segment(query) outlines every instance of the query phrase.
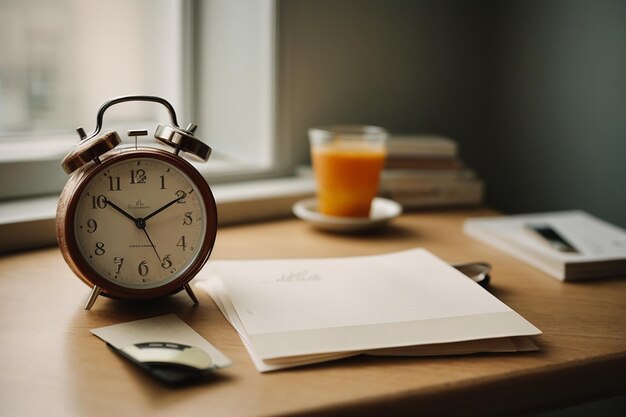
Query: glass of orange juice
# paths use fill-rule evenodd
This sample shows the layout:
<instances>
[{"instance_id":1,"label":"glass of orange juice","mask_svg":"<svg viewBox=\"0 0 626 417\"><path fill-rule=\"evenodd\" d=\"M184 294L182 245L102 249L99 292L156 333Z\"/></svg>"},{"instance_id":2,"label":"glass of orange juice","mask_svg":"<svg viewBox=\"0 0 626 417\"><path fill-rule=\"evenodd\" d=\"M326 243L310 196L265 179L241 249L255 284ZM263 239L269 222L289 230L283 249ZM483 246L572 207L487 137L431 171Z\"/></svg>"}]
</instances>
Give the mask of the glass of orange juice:
<instances>
[{"instance_id":1,"label":"glass of orange juice","mask_svg":"<svg viewBox=\"0 0 626 417\"><path fill-rule=\"evenodd\" d=\"M386 155L385 144L389 134L384 128L373 126L335 126L326 128L309 128L309 136L312 162L316 180L318 205L318 212L327 215L345 217L369 217L371 202L378 192L381 171L383 167Z\"/></svg>"}]
</instances>

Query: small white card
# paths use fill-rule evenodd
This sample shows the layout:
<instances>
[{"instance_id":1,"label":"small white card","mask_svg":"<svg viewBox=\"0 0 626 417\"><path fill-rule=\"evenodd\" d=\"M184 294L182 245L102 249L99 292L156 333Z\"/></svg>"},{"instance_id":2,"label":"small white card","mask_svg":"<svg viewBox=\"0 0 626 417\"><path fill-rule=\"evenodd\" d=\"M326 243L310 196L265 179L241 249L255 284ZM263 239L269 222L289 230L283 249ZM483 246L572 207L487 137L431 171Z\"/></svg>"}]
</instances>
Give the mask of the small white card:
<instances>
[{"instance_id":1,"label":"small white card","mask_svg":"<svg viewBox=\"0 0 626 417\"><path fill-rule=\"evenodd\" d=\"M173 314L170 314L124 323L94 329L90 329L91 333L118 349L121 349L132 344L152 342L166 342L177 343L196 347L206 352L211 358L216 367L220 368L228 366L232 363L225 355L212 345L178 317Z\"/></svg>"}]
</instances>

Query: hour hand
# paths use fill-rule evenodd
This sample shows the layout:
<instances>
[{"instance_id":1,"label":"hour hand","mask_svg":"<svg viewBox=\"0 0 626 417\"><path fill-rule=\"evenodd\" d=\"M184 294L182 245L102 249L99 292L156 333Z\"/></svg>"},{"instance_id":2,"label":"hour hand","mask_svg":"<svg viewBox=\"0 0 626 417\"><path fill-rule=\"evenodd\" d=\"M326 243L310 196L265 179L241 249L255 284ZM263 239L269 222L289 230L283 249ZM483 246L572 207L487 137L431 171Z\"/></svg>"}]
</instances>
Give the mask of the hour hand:
<instances>
[{"instance_id":1,"label":"hour hand","mask_svg":"<svg viewBox=\"0 0 626 417\"><path fill-rule=\"evenodd\" d=\"M125 216L126 217L135 223L137 222L137 219L112 202L112 201L107 198L105 198L106 204Z\"/></svg>"},{"instance_id":2,"label":"hour hand","mask_svg":"<svg viewBox=\"0 0 626 417\"><path fill-rule=\"evenodd\" d=\"M169 207L183 199L186 195L181 195L167 203L161 207L151 213L144 218L144 221L146 221Z\"/></svg>"}]
</instances>

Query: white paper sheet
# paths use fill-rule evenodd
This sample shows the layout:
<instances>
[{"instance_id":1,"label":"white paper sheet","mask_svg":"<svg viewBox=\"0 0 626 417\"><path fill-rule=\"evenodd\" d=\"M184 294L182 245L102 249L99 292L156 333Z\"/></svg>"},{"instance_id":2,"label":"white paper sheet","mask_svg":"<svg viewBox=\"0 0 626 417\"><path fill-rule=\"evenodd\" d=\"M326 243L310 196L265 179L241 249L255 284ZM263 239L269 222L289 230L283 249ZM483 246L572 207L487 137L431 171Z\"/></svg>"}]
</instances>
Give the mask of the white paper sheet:
<instances>
[{"instance_id":1,"label":"white paper sheet","mask_svg":"<svg viewBox=\"0 0 626 417\"><path fill-rule=\"evenodd\" d=\"M270 261L213 262L213 274L219 277L249 335L280 332L432 319L509 311L508 307L484 291L473 291L476 285L459 272L425 250L414 250L398 253L356 258L306 259Z\"/></svg>"},{"instance_id":2,"label":"white paper sheet","mask_svg":"<svg viewBox=\"0 0 626 417\"><path fill-rule=\"evenodd\" d=\"M238 330L259 370L271 370L261 366L285 361L284 357L294 357L296 363L306 359L319 361L319 355L338 357L374 349L540 334L539 330L471 280L422 248L407 251L367 257L316 259L241 261L213 261L201 273L197 285L208 291L232 325Z\"/></svg>"}]
</instances>

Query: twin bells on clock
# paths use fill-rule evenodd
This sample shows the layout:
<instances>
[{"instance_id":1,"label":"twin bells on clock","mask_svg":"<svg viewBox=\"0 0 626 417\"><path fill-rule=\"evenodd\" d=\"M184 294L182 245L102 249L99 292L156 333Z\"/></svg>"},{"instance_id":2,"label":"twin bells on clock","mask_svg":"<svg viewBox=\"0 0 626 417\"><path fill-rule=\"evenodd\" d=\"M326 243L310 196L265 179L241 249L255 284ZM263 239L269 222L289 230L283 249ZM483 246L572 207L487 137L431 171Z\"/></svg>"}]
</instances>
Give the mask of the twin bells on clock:
<instances>
[{"instance_id":1,"label":"twin bells on clock","mask_svg":"<svg viewBox=\"0 0 626 417\"><path fill-rule=\"evenodd\" d=\"M125 299L145 299L170 295L184 289L196 303L196 298L188 283L200 270L209 258L215 240L217 227L217 208L211 190L203 176L188 162L183 159L180 154L190 155L201 161L207 161L212 149L194 136L196 125L190 124L184 129L178 125L175 112L170 103L160 97L136 95L115 98L103 103L97 114L95 131L87 135L81 127L77 129L81 141L62 161L61 165L65 172L71 175L59 198L56 220L57 241L64 258L73 272L93 290L84 308L90 309L99 295ZM117 147L122 141L115 130L99 136L105 111L113 105L129 101L154 102L165 106L170 116L170 125L158 125L153 136L166 148L150 147ZM128 132L131 136L146 135L146 130Z\"/></svg>"},{"instance_id":2,"label":"twin bells on clock","mask_svg":"<svg viewBox=\"0 0 626 417\"><path fill-rule=\"evenodd\" d=\"M174 153L178 154L181 151L190 154L202 161L207 162L211 153L211 148L194 136L197 126L191 122L185 129L178 126L175 110L169 102L162 98L153 96L124 96L109 100L102 105L98 112L95 130L88 136L82 127L76 128L82 143L71 151L63 160L61 166L68 175L89 162L98 161L101 156L118 146L121 142L121 138L115 130L96 137L101 131L104 113L106 109L116 104L131 101L144 101L160 103L168 109L172 126L158 125L153 136L161 143L174 148Z\"/></svg>"}]
</instances>

